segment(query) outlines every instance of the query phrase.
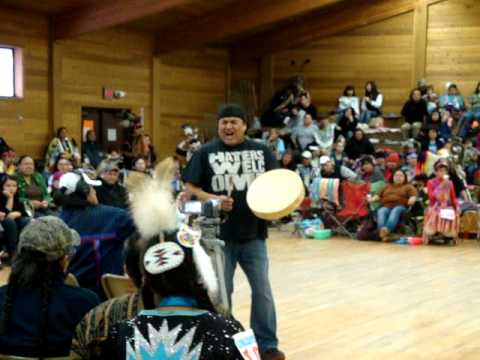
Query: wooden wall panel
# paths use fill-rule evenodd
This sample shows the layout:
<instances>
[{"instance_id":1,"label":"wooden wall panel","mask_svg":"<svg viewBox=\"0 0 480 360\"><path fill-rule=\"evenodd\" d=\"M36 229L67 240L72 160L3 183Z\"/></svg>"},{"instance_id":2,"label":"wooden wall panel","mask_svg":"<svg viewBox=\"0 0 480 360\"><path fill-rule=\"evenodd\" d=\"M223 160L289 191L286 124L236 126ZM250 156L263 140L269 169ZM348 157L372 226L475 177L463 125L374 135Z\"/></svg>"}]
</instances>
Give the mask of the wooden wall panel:
<instances>
[{"instance_id":1,"label":"wooden wall panel","mask_svg":"<svg viewBox=\"0 0 480 360\"><path fill-rule=\"evenodd\" d=\"M49 94L48 89L49 85L48 32L48 23L46 18L38 15L30 15L26 18L25 13L6 9L0 9L0 44L14 46L23 48L24 62L24 99L14 99L10 100L0 99L0 135L15 149L18 154L30 154L36 158L42 157L49 137Z\"/></svg>"},{"instance_id":2,"label":"wooden wall panel","mask_svg":"<svg viewBox=\"0 0 480 360\"><path fill-rule=\"evenodd\" d=\"M153 37L116 28L111 29L84 35L80 37L56 42L61 48L61 77L62 89L60 94L62 111L59 123L67 127L77 141L81 140L81 107L129 108L139 115L142 107L144 109L145 131L151 133L152 125L152 69ZM126 98L111 100L103 100L102 95L102 87L126 91Z\"/></svg>"},{"instance_id":3,"label":"wooden wall panel","mask_svg":"<svg viewBox=\"0 0 480 360\"><path fill-rule=\"evenodd\" d=\"M160 56L159 77L161 84L159 90L160 123L159 136L159 152L164 155L170 155L174 153L176 145L182 137L181 125L187 123L192 124L211 133L216 126L216 115L221 104L225 102L228 66L228 52L221 50L203 49L194 51L182 51Z\"/></svg>"},{"instance_id":4,"label":"wooden wall panel","mask_svg":"<svg viewBox=\"0 0 480 360\"><path fill-rule=\"evenodd\" d=\"M429 20L427 44L427 60L426 73L427 79L435 85L437 93L444 93L446 82L453 82L457 84L463 94L469 96L473 91L480 78L480 2L476 0L450 0L429 6Z\"/></svg>"},{"instance_id":5,"label":"wooden wall panel","mask_svg":"<svg viewBox=\"0 0 480 360\"><path fill-rule=\"evenodd\" d=\"M335 109L338 98L342 93L345 86L351 84L356 87L357 95L363 95L364 82L375 79L385 98L385 112L398 111L409 94L413 59L412 51L413 13L408 13L385 21L364 27L348 33L319 40L305 47L275 54L274 67L274 76L275 86L277 90L287 84L290 79L297 74L298 68L290 65L292 59L298 64L302 63L306 59L310 59L311 63L306 66L305 71L306 86L310 91L314 101L323 112Z\"/></svg>"},{"instance_id":6,"label":"wooden wall panel","mask_svg":"<svg viewBox=\"0 0 480 360\"><path fill-rule=\"evenodd\" d=\"M231 77L230 86L231 102L240 104L245 110L249 121L253 121L253 116L259 115L261 109L259 109L260 105L261 70L260 61L237 62L232 58L231 67Z\"/></svg>"}]
</instances>

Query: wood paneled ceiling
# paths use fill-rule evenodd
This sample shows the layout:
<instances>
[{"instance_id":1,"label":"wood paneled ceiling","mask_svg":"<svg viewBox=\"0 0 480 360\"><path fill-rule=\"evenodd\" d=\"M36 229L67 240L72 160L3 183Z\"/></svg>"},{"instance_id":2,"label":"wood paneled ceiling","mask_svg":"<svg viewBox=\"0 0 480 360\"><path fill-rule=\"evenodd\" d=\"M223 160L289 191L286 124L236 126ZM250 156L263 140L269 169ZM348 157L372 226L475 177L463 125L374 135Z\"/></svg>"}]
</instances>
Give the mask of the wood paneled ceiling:
<instances>
[{"instance_id":1,"label":"wood paneled ceiling","mask_svg":"<svg viewBox=\"0 0 480 360\"><path fill-rule=\"evenodd\" d=\"M0 3L2 5L22 10L48 14L50 15L62 13L63 12L88 6L97 1L98 0L29 0L2 0Z\"/></svg>"},{"instance_id":2,"label":"wood paneled ceiling","mask_svg":"<svg viewBox=\"0 0 480 360\"><path fill-rule=\"evenodd\" d=\"M442 0L40 0L2 0L0 4L22 10L43 13L51 17L54 39L65 39L115 26L121 26L153 35L156 39L156 53L167 53L174 50L207 46L218 46L231 48L235 57L246 54L251 57L261 56L288 47L298 46L319 36L333 35L336 31L345 31L407 11L411 11L420 1L435 2Z\"/></svg>"}]
</instances>

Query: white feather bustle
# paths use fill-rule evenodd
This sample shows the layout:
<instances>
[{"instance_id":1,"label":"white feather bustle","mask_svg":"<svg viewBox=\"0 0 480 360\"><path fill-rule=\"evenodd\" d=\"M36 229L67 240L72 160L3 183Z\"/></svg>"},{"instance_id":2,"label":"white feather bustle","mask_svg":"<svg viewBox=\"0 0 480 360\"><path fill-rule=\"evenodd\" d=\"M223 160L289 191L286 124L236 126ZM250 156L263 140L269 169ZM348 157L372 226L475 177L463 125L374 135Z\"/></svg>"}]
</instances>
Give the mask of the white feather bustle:
<instances>
[{"instance_id":1,"label":"white feather bustle","mask_svg":"<svg viewBox=\"0 0 480 360\"><path fill-rule=\"evenodd\" d=\"M177 227L177 213L176 206L171 187L171 180L175 171L173 159L169 158L160 163L156 168L156 178L154 179L147 177L140 183L135 184L130 190L131 194L131 209L134 221L141 235L145 240L158 235L164 231L174 231Z\"/></svg>"},{"instance_id":2,"label":"white feather bustle","mask_svg":"<svg viewBox=\"0 0 480 360\"><path fill-rule=\"evenodd\" d=\"M205 251L201 245L199 241L195 241L193 248L193 258L196 268L198 275L199 273L200 280L204 287L206 289L211 300L215 303L218 297L219 293L219 289L217 277L210 257Z\"/></svg>"}]
</instances>

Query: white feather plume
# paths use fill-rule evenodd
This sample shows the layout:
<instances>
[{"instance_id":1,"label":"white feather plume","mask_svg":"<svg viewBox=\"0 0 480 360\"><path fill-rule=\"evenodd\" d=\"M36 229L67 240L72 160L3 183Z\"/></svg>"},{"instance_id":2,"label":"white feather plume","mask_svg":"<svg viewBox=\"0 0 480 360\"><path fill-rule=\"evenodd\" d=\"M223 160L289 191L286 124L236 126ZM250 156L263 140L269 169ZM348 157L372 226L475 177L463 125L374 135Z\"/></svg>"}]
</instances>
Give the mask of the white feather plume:
<instances>
[{"instance_id":1,"label":"white feather plume","mask_svg":"<svg viewBox=\"0 0 480 360\"><path fill-rule=\"evenodd\" d=\"M198 241L195 241L193 249L193 257L196 268L199 275L201 279L199 279L207 291L210 298L213 302L218 298L218 294L219 290L217 277L210 257L205 251Z\"/></svg>"},{"instance_id":2,"label":"white feather plume","mask_svg":"<svg viewBox=\"0 0 480 360\"><path fill-rule=\"evenodd\" d=\"M163 231L171 231L176 229L177 225L177 217L176 204L173 195L171 185L171 180L173 176L174 166L173 160L169 158L161 162L156 169L156 174L162 174L154 179L147 177L140 183L135 184L130 190L131 194L131 209L134 221L141 235L144 239L148 239L159 234Z\"/></svg>"}]
</instances>

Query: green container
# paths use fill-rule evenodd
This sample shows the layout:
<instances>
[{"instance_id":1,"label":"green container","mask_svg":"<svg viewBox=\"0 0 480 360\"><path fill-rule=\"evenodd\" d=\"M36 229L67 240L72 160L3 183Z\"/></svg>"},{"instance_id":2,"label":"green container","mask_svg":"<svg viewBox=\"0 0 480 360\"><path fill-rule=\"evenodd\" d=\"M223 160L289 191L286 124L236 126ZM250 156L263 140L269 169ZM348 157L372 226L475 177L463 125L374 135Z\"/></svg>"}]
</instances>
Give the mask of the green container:
<instances>
[{"instance_id":1,"label":"green container","mask_svg":"<svg viewBox=\"0 0 480 360\"><path fill-rule=\"evenodd\" d=\"M315 231L314 235L314 239L317 240L325 240L330 238L331 236L331 230L329 229L319 229Z\"/></svg>"}]
</instances>

